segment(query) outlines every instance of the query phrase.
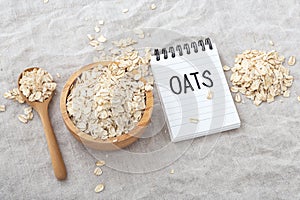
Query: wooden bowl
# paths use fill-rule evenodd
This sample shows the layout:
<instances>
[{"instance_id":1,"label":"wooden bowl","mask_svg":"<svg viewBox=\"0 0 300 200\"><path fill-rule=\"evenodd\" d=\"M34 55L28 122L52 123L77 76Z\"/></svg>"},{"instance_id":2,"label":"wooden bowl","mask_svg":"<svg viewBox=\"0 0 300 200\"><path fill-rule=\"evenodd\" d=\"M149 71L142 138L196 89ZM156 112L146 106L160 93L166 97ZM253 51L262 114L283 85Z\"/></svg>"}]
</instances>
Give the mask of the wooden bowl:
<instances>
[{"instance_id":1,"label":"wooden bowl","mask_svg":"<svg viewBox=\"0 0 300 200\"><path fill-rule=\"evenodd\" d=\"M106 151L115 150L126 147L135 142L143 133L150 120L152 114L153 106L153 95L152 91L146 92L146 106L145 110L141 119L135 128L128 133L112 138L108 138L107 140L103 140L99 138L95 139L91 136L79 130L74 124L70 118L66 106L67 98L70 92L70 89L75 82L78 77L85 71L95 67L99 65L103 65L105 66L112 62L108 61L104 61L102 62L93 63L83 67L72 75L71 76L66 83L61 93L60 106L61 111L65 125L75 138L86 146L93 149L102 150Z\"/></svg>"}]
</instances>

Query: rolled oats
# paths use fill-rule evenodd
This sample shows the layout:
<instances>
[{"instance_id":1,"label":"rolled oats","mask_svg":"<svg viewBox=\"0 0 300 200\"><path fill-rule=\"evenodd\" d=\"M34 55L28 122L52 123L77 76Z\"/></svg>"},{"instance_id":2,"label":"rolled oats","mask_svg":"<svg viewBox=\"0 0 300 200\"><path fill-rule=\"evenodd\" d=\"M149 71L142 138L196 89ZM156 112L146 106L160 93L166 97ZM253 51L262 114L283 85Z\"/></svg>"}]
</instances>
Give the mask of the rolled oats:
<instances>
[{"instance_id":1,"label":"rolled oats","mask_svg":"<svg viewBox=\"0 0 300 200\"><path fill-rule=\"evenodd\" d=\"M152 82L144 84L140 79L147 75L151 55L149 50L147 49L144 57L140 57L137 51L132 50L130 51L123 51L119 56L115 57L115 61L107 66L99 66L87 71L83 72L74 85L67 99L67 108L69 116L78 129L90 135L95 139L99 138L104 139L115 137L128 132L133 129L142 117L145 107L145 91L149 91L153 89Z\"/></svg>"},{"instance_id":2,"label":"rolled oats","mask_svg":"<svg viewBox=\"0 0 300 200\"><path fill-rule=\"evenodd\" d=\"M100 167L96 167L94 171L94 175L99 176L103 173L101 168Z\"/></svg>"},{"instance_id":3,"label":"rolled oats","mask_svg":"<svg viewBox=\"0 0 300 200\"><path fill-rule=\"evenodd\" d=\"M230 80L233 86L230 88L232 92L239 92L244 95L248 98L252 100L254 104L258 106L263 102L273 102L276 96L282 95L285 97L289 97L289 92L288 88L292 86L293 80L293 76L289 75L289 69L285 68L282 64L285 58L277 53L279 52L273 51L267 52L255 50L245 50L242 54L238 54L235 59L235 65L231 68L232 74ZM238 103L240 100L240 94L236 94L235 99Z\"/></svg>"},{"instance_id":4,"label":"rolled oats","mask_svg":"<svg viewBox=\"0 0 300 200\"><path fill-rule=\"evenodd\" d=\"M98 193L104 190L104 184L100 184L96 186L94 191L97 193Z\"/></svg>"},{"instance_id":5,"label":"rolled oats","mask_svg":"<svg viewBox=\"0 0 300 200\"><path fill-rule=\"evenodd\" d=\"M19 114L18 117L19 121L21 121L23 123L27 123L28 121L26 116L22 114Z\"/></svg>"},{"instance_id":6,"label":"rolled oats","mask_svg":"<svg viewBox=\"0 0 300 200\"><path fill-rule=\"evenodd\" d=\"M213 92L210 90L208 90L207 97L206 98L210 100L211 99L213 98Z\"/></svg>"},{"instance_id":7,"label":"rolled oats","mask_svg":"<svg viewBox=\"0 0 300 200\"><path fill-rule=\"evenodd\" d=\"M56 88L56 84L53 80L52 76L47 72L44 70L40 68L35 68L31 71L26 71L22 73L22 77L19 82L20 86L20 90L24 96L28 98L28 100L32 102L34 101L43 102L49 98L52 94Z\"/></svg>"},{"instance_id":8,"label":"rolled oats","mask_svg":"<svg viewBox=\"0 0 300 200\"><path fill-rule=\"evenodd\" d=\"M225 65L223 67L224 72L225 71L230 71L231 68L229 66Z\"/></svg>"},{"instance_id":9,"label":"rolled oats","mask_svg":"<svg viewBox=\"0 0 300 200\"><path fill-rule=\"evenodd\" d=\"M197 118L191 118L189 119L190 123L195 123L195 124L199 123L199 119Z\"/></svg>"},{"instance_id":10,"label":"rolled oats","mask_svg":"<svg viewBox=\"0 0 300 200\"><path fill-rule=\"evenodd\" d=\"M100 20L98 21L99 25L104 25L104 20Z\"/></svg>"},{"instance_id":11,"label":"rolled oats","mask_svg":"<svg viewBox=\"0 0 300 200\"><path fill-rule=\"evenodd\" d=\"M90 41L93 40L94 40L94 38L91 34L87 34L87 36Z\"/></svg>"},{"instance_id":12,"label":"rolled oats","mask_svg":"<svg viewBox=\"0 0 300 200\"><path fill-rule=\"evenodd\" d=\"M121 11L124 13L126 13L130 10L126 8Z\"/></svg>"},{"instance_id":13,"label":"rolled oats","mask_svg":"<svg viewBox=\"0 0 300 200\"><path fill-rule=\"evenodd\" d=\"M100 38L99 36L97 40L102 43L106 42L108 40L102 35L100 35Z\"/></svg>"},{"instance_id":14,"label":"rolled oats","mask_svg":"<svg viewBox=\"0 0 300 200\"><path fill-rule=\"evenodd\" d=\"M4 94L4 98L5 98L17 101L21 104L22 104L26 101L25 100L20 94L20 92L18 88L14 88L13 90L8 91L5 93Z\"/></svg>"},{"instance_id":15,"label":"rolled oats","mask_svg":"<svg viewBox=\"0 0 300 200\"><path fill-rule=\"evenodd\" d=\"M6 110L6 109L5 105L0 105L0 112L5 112Z\"/></svg>"},{"instance_id":16,"label":"rolled oats","mask_svg":"<svg viewBox=\"0 0 300 200\"><path fill-rule=\"evenodd\" d=\"M155 4L151 4L150 8L151 10L155 10L156 9L156 5Z\"/></svg>"},{"instance_id":17,"label":"rolled oats","mask_svg":"<svg viewBox=\"0 0 300 200\"><path fill-rule=\"evenodd\" d=\"M235 96L235 100L238 104L239 103L242 101L241 98L240 94L238 92Z\"/></svg>"},{"instance_id":18,"label":"rolled oats","mask_svg":"<svg viewBox=\"0 0 300 200\"><path fill-rule=\"evenodd\" d=\"M295 56L290 56L289 60L288 61L288 65L292 66L296 63L296 59Z\"/></svg>"},{"instance_id":19,"label":"rolled oats","mask_svg":"<svg viewBox=\"0 0 300 200\"><path fill-rule=\"evenodd\" d=\"M100 28L97 26L96 25L94 29L96 33L99 33L100 32Z\"/></svg>"}]
</instances>

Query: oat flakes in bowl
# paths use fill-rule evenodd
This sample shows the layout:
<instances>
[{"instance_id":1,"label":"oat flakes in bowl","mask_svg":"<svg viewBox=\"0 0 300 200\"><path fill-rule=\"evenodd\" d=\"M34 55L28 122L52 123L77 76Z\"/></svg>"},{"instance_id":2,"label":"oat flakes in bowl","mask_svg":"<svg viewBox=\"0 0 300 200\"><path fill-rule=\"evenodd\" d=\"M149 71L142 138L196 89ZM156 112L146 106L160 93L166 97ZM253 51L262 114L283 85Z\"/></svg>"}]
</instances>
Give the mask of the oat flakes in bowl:
<instances>
[{"instance_id":1,"label":"oat flakes in bowl","mask_svg":"<svg viewBox=\"0 0 300 200\"><path fill-rule=\"evenodd\" d=\"M143 132L150 120L153 106L153 97L151 84L145 81L137 68L132 65L128 65L117 62L99 62L85 66L71 76L63 90L61 98L61 111L66 125L75 138L90 148L102 150L113 150L126 147L136 141ZM133 55L134 60L137 55Z\"/></svg>"}]
</instances>

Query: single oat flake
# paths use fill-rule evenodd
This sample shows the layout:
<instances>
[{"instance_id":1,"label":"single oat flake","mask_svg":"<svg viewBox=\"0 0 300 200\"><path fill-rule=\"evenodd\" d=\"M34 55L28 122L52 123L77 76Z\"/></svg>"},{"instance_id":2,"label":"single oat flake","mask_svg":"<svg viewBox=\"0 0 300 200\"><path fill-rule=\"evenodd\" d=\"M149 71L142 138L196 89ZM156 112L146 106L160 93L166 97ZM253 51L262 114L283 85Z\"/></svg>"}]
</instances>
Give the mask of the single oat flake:
<instances>
[{"instance_id":1,"label":"single oat flake","mask_svg":"<svg viewBox=\"0 0 300 200\"><path fill-rule=\"evenodd\" d=\"M194 123L195 124L199 123L199 119L197 118L189 118L190 123Z\"/></svg>"},{"instance_id":2,"label":"single oat flake","mask_svg":"<svg viewBox=\"0 0 300 200\"><path fill-rule=\"evenodd\" d=\"M104 184L100 184L96 186L94 191L97 193L98 193L104 190Z\"/></svg>"},{"instance_id":3,"label":"single oat flake","mask_svg":"<svg viewBox=\"0 0 300 200\"><path fill-rule=\"evenodd\" d=\"M104 20L100 20L98 21L99 25L104 25Z\"/></svg>"},{"instance_id":4,"label":"single oat flake","mask_svg":"<svg viewBox=\"0 0 300 200\"><path fill-rule=\"evenodd\" d=\"M170 174L174 174L175 170L174 172L174 169L171 169L170 172Z\"/></svg>"},{"instance_id":5,"label":"single oat flake","mask_svg":"<svg viewBox=\"0 0 300 200\"><path fill-rule=\"evenodd\" d=\"M150 8L152 9L150 10L155 10L156 9L156 5L155 4L151 4Z\"/></svg>"},{"instance_id":6,"label":"single oat flake","mask_svg":"<svg viewBox=\"0 0 300 200\"><path fill-rule=\"evenodd\" d=\"M96 167L94 171L94 174L97 176L99 176L103 173L101 168L100 167Z\"/></svg>"},{"instance_id":7,"label":"single oat flake","mask_svg":"<svg viewBox=\"0 0 300 200\"><path fill-rule=\"evenodd\" d=\"M240 103L242 101L241 98L240 94L238 92L235 97L235 101L238 103Z\"/></svg>"},{"instance_id":8,"label":"single oat flake","mask_svg":"<svg viewBox=\"0 0 300 200\"><path fill-rule=\"evenodd\" d=\"M126 13L130 10L126 8L121 11L124 13Z\"/></svg>"},{"instance_id":9,"label":"single oat flake","mask_svg":"<svg viewBox=\"0 0 300 200\"><path fill-rule=\"evenodd\" d=\"M295 56L290 56L290 58L288 60L288 65L292 66L296 63L296 59Z\"/></svg>"},{"instance_id":10,"label":"single oat flake","mask_svg":"<svg viewBox=\"0 0 300 200\"><path fill-rule=\"evenodd\" d=\"M207 97L206 98L210 100L211 99L213 98L213 92L210 90L208 90Z\"/></svg>"},{"instance_id":11,"label":"single oat flake","mask_svg":"<svg viewBox=\"0 0 300 200\"><path fill-rule=\"evenodd\" d=\"M100 37L99 36L97 40L102 43L106 42L107 40L102 34Z\"/></svg>"},{"instance_id":12,"label":"single oat flake","mask_svg":"<svg viewBox=\"0 0 300 200\"><path fill-rule=\"evenodd\" d=\"M105 165L105 161L103 160L98 160L95 164L97 165L95 166L101 167Z\"/></svg>"},{"instance_id":13,"label":"single oat flake","mask_svg":"<svg viewBox=\"0 0 300 200\"><path fill-rule=\"evenodd\" d=\"M94 29L96 33L99 33L100 32L100 28L97 26L96 25Z\"/></svg>"},{"instance_id":14,"label":"single oat flake","mask_svg":"<svg viewBox=\"0 0 300 200\"><path fill-rule=\"evenodd\" d=\"M0 105L0 112L5 112L6 110L6 109L5 105Z\"/></svg>"},{"instance_id":15,"label":"single oat flake","mask_svg":"<svg viewBox=\"0 0 300 200\"><path fill-rule=\"evenodd\" d=\"M223 67L224 72L225 71L230 71L231 68L229 66L225 65Z\"/></svg>"}]
</instances>

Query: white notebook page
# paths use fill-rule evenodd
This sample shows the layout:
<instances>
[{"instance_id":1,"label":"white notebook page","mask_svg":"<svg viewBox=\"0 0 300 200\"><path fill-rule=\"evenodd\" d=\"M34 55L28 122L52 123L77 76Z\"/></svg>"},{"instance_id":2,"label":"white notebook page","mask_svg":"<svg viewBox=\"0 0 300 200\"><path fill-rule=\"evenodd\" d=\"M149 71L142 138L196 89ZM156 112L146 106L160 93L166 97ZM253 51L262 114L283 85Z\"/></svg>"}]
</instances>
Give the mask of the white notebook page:
<instances>
[{"instance_id":1,"label":"white notebook page","mask_svg":"<svg viewBox=\"0 0 300 200\"><path fill-rule=\"evenodd\" d=\"M155 80L156 86L158 89L165 113L172 141L178 141L206 135L231 129L240 127L240 120L227 83L219 57L217 49L215 44L213 44L213 51L207 48L205 52L200 49L198 53L191 51L190 55L185 53L182 56L176 55L173 59L169 53L168 58L164 59L161 53L159 62L154 55L151 60L151 66ZM213 95L212 99L207 99L207 95L210 90ZM188 81L183 81L185 73ZM188 87L184 88L184 82Z\"/></svg>"}]
</instances>

